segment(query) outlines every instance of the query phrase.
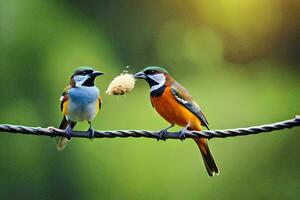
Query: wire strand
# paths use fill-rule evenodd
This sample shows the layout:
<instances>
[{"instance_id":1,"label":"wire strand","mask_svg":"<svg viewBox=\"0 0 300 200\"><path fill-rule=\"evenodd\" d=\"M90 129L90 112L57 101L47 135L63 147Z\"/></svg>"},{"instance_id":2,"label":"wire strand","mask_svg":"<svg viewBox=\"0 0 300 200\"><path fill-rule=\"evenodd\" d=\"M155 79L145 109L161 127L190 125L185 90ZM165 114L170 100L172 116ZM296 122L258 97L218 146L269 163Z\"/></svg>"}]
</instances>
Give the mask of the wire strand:
<instances>
[{"instance_id":1,"label":"wire strand","mask_svg":"<svg viewBox=\"0 0 300 200\"><path fill-rule=\"evenodd\" d=\"M185 134L186 138L206 138L210 139L215 138L222 138L240 136L256 134L269 132L296 127L296 126L300 126L300 116L296 116L295 118L288 120L275 123L256 126L244 128L228 129L224 130L216 130L194 131L186 131ZM7 133L25 134L30 135L48 136L52 137L59 136L67 136L65 130L58 129L53 127L44 128L40 127L30 127L18 125L0 124L0 132ZM105 131L101 131L95 130L94 138L126 138L131 137L138 138L142 137L160 139L160 131L136 130L123 130ZM70 137L83 138L89 138L89 133L82 131L73 131ZM178 132L167 132L164 136L165 139L182 139Z\"/></svg>"}]
</instances>

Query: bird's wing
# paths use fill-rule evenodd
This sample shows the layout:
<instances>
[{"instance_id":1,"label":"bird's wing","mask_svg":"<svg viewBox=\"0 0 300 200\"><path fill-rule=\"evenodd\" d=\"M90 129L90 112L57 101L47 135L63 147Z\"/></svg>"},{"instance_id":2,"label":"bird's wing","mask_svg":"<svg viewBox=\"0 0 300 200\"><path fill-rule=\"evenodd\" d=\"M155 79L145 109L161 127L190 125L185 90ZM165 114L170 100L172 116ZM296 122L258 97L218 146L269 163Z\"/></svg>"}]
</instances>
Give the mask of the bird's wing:
<instances>
[{"instance_id":1,"label":"bird's wing","mask_svg":"<svg viewBox=\"0 0 300 200\"><path fill-rule=\"evenodd\" d=\"M64 90L60 98L60 102L61 102L60 106L62 113L64 109L64 103L67 102L68 98L69 100L69 90L71 87L72 86L67 86Z\"/></svg>"},{"instance_id":2,"label":"bird's wing","mask_svg":"<svg viewBox=\"0 0 300 200\"><path fill-rule=\"evenodd\" d=\"M203 125L205 125L206 128L209 129L208 124L209 126L209 124L204 114L201 110L198 104L194 101L193 101L192 97L186 89L178 83L176 82L174 82L171 86L171 90L173 95L178 102L186 108L200 119Z\"/></svg>"}]
</instances>

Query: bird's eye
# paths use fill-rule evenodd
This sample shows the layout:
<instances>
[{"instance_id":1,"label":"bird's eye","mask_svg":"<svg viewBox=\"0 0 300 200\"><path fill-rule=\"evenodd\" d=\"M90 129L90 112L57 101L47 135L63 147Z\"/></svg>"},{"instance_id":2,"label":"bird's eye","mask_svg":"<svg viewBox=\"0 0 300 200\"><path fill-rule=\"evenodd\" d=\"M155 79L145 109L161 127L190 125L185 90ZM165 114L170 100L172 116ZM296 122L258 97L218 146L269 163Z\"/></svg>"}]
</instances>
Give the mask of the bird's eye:
<instances>
[{"instance_id":1,"label":"bird's eye","mask_svg":"<svg viewBox=\"0 0 300 200\"><path fill-rule=\"evenodd\" d=\"M156 71L154 70L149 70L145 72L147 73L146 74L152 75L156 73Z\"/></svg>"}]
</instances>

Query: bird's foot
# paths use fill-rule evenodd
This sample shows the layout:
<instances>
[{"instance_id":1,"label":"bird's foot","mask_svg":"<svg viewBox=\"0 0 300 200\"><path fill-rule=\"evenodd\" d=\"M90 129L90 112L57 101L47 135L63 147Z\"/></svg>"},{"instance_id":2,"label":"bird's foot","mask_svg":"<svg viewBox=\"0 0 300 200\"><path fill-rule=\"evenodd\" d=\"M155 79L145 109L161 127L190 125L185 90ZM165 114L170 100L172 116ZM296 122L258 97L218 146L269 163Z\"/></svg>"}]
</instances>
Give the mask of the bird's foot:
<instances>
[{"instance_id":1,"label":"bird's foot","mask_svg":"<svg viewBox=\"0 0 300 200\"><path fill-rule=\"evenodd\" d=\"M72 133L72 129L71 126L67 126L66 130L65 130L67 134L67 139L70 140L71 138Z\"/></svg>"},{"instance_id":2,"label":"bird's foot","mask_svg":"<svg viewBox=\"0 0 300 200\"><path fill-rule=\"evenodd\" d=\"M158 136L157 141L161 140L166 141L166 137L165 136L168 132L168 130L172 128L173 126L174 128L174 124L171 124L170 126L164 129L159 132L159 138Z\"/></svg>"},{"instance_id":3,"label":"bird's foot","mask_svg":"<svg viewBox=\"0 0 300 200\"><path fill-rule=\"evenodd\" d=\"M187 128L184 128L180 130L179 135L180 140L182 141L186 139L186 134Z\"/></svg>"},{"instance_id":4,"label":"bird's foot","mask_svg":"<svg viewBox=\"0 0 300 200\"><path fill-rule=\"evenodd\" d=\"M92 141L94 139L95 131L91 126L88 130L89 139Z\"/></svg>"},{"instance_id":5,"label":"bird's foot","mask_svg":"<svg viewBox=\"0 0 300 200\"><path fill-rule=\"evenodd\" d=\"M159 134L159 138L158 136L157 141L161 140L166 141L165 135L167 134L168 129L164 129L160 131Z\"/></svg>"}]
</instances>

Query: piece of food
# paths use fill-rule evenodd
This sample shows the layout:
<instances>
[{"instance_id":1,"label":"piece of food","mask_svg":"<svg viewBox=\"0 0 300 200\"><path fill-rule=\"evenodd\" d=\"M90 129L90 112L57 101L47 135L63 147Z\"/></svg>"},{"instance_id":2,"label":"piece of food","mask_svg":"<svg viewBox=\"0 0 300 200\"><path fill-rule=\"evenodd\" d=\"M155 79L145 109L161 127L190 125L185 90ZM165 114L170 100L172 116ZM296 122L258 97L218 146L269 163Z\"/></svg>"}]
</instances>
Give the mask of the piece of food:
<instances>
[{"instance_id":1,"label":"piece of food","mask_svg":"<svg viewBox=\"0 0 300 200\"><path fill-rule=\"evenodd\" d=\"M134 87L135 83L135 79L132 74L127 74L129 73L125 72L114 78L112 82L110 84L106 92L109 95L122 95L131 91Z\"/></svg>"}]
</instances>

